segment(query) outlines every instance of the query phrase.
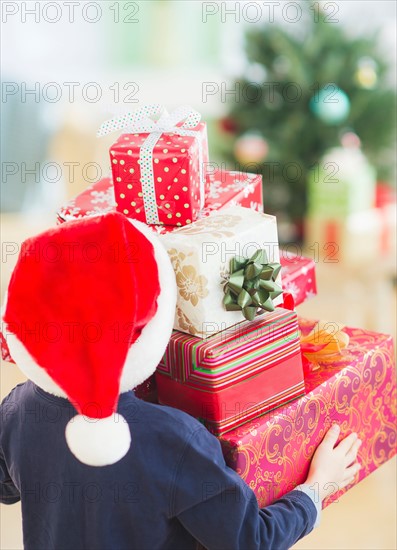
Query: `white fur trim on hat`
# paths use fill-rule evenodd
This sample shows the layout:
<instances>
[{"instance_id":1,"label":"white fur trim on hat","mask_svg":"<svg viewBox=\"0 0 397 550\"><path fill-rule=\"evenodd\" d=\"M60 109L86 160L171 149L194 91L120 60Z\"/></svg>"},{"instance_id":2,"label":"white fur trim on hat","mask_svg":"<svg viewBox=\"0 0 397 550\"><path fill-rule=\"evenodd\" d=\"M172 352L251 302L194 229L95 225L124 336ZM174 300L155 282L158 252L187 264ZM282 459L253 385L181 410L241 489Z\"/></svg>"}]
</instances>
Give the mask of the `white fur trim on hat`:
<instances>
[{"instance_id":1,"label":"white fur trim on hat","mask_svg":"<svg viewBox=\"0 0 397 550\"><path fill-rule=\"evenodd\" d=\"M42 388L49 393L60 397L67 398L66 394L52 379L47 373L46 371L39 366L16 335L12 333L9 327L5 323L4 326L6 330L5 335L9 351L12 358L26 377L34 382L38 386ZM7 293L6 291L1 312L1 320L6 309L7 299Z\"/></svg>"},{"instance_id":2,"label":"white fur trim on hat","mask_svg":"<svg viewBox=\"0 0 397 550\"><path fill-rule=\"evenodd\" d=\"M120 382L120 393L128 391L142 383L154 373L161 359L164 354L172 333L174 322L177 295L176 278L170 259L162 243L154 232L144 224L135 220L128 220L150 241L153 246L158 269L160 288L160 293L157 299L157 310L154 316L143 329L139 337L129 349Z\"/></svg>"}]
</instances>

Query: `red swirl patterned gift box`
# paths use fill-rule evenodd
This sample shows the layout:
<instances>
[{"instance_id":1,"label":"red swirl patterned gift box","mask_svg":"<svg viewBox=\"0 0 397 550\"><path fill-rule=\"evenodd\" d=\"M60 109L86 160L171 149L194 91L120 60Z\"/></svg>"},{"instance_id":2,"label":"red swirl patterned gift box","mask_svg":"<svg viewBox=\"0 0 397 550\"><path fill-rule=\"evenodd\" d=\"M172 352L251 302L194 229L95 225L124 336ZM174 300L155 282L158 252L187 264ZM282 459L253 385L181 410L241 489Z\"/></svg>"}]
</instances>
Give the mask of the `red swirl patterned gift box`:
<instances>
[{"instance_id":1,"label":"red swirl patterned gift box","mask_svg":"<svg viewBox=\"0 0 397 550\"><path fill-rule=\"evenodd\" d=\"M344 328L350 339L349 345L339 357L329 357L323 360L320 367L305 374L306 395L287 405L248 423L220 437L226 461L246 482L256 494L260 506L266 506L301 483L305 481L313 453L332 423L338 423L342 428L341 439L355 430L363 442L357 457L362 467L352 484L325 501L325 506L339 498L342 494L396 454L396 390L393 341L391 336L354 328ZM316 323L300 319L300 324L303 334L309 333Z\"/></svg>"},{"instance_id":2,"label":"red swirl patterned gift box","mask_svg":"<svg viewBox=\"0 0 397 550\"><path fill-rule=\"evenodd\" d=\"M304 386L297 316L295 312L276 307L274 312L265 314L252 321L244 321L212 336L204 340L195 336L174 331L166 352L157 370L156 375L159 402L181 409L202 420L212 433L219 434L231 429L276 407L280 407L303 394Z\"/></svg>"}]
</instances>

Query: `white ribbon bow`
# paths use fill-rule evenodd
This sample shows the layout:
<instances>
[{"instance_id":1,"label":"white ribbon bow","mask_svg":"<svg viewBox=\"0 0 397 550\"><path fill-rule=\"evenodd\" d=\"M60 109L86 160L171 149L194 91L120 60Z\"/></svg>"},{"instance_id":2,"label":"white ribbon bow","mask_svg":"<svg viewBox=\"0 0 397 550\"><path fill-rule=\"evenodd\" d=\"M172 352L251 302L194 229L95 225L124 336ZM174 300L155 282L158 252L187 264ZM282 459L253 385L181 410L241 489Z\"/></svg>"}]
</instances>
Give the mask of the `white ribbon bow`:
<instances>
[{"instance_id":1,"label":"white ribbon bow","mask_svg":"<svg viewBox=\"0 0 397 550\"><path fill-rule=\"evenodd\" d=\"M187 105L179 107L169 114L165 107L159 104L153 104L144 106L133 113L129 112L111 119L103 123L98 131L97 136L101 137L117 130L122 130L126 129L130 133L151 133L155 132L164 133L169 133L173 132L179 135L181 130L186 129L193 128L199 124L202 115ZM182 122L182 125L176 126Z\"/></svg>"},{"instance_id":2,"label":"white ribbon bow","mask_svg":"<svg viewBox=\"0 0 397 550\"><path fill-rule=\"evenodd\" d=\"M153 166L153 149L163 133L174 133L181 136L191 136L197 140L199 153L200 201L200 208L204 207L205 193L202 144L197 130L192 130L200 123L201 115L189 106L180 106L169 114L163 105L157 104L145 106L133 113L128 112L123 115L115 117L103 123L98 131L97 136L101 137L117 130L125 130L129 133L137 134L142 133L148 133L149 135L142 145L140 152L141 177L143 200L147 224L160 224L157 207ZM148 169L142 168L148 165Z\"/></svg>"}]
</instances>

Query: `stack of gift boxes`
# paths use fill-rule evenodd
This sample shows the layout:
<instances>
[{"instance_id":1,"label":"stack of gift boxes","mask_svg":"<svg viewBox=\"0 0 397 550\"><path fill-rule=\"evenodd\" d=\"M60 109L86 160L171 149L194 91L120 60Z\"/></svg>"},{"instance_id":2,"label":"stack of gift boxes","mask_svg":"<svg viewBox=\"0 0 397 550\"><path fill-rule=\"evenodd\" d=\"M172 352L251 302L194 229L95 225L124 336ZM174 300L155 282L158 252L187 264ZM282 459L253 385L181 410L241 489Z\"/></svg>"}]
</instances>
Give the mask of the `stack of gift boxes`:
<instances>
[{"instance_id":1,"label":"stack of gift boxes","mask_svg":"<svg viewBox=\"0 0 397 550\"><path fill-rule=\"evenodd\" d=\"M205 123L199 121L198 114L182 108L168 116L160 110L149 108L129 117L112 120L101 128L100 134L128 125L132 130L124 131L109 151L113 175L100 180L58 211L58 221L62 223L84 216L96 215L114 209L148 224L159 236L168 252L175 271L178 293L174 330L166 352L156 372L156 379L147 381L137 392L140 397L180 408L202 421L220 440L227 463L239 473L255 492L262 507L304 481L315 448L332 422L342 425L342 436L354 430L364 442L360 450L360 461L364 465L353 485L395 454L394 361L392 337L354 329L336 329L332 323L325 327L298 318L294 307L316 292L313 260L279 253L276 218L263 213L261 176L223 171L207 172L208 153ZM7 357L6 342L3 338L3 357Z\"/></svg>"}]
</instances>

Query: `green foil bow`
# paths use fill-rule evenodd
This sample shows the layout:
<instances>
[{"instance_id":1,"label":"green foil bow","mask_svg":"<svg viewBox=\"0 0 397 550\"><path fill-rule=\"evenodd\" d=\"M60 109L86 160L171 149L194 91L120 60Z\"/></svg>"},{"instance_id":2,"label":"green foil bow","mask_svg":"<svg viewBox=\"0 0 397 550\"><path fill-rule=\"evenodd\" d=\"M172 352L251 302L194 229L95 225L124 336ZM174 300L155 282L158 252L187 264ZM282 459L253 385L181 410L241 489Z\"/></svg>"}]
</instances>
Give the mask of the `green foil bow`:
<instances>
[{"instance_id":1,"label":"green foil bow","mask_svg":"<svg viewBox=\"0 0 397 550\"><path fill-rule=\"evenodd\" d=\"M234 257L230 262L230 277L224 288L225 295L223 299L223 305L227 311L242 311L243 316L248 320L252 321L259 312L259 310L274 311L273 299L282 294L282 288L275 282L282 266L278 263L269 263L265 249L259 249L248 259L238 256Z\"/></svg>"}]
</instances>

